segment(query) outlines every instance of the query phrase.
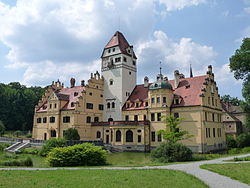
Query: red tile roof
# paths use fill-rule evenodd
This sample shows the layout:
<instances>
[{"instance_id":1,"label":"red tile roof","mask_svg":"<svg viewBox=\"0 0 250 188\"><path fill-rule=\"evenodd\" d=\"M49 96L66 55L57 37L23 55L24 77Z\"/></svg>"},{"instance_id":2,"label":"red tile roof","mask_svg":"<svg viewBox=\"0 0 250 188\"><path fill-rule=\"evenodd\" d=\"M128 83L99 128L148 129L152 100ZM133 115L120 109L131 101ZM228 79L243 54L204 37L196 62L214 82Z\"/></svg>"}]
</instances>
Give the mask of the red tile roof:
<instances>
[{"instance_id":1,"label":"red tile roof","mask_svg":"<svg viewBox=\"0 0 250 188\"><path fill-rule=\"evenodd\" d=\"M85 87L79 86L75 86L77 87L69 88L63 88L59 91L55 92L55 93L59 100L66 101L68 102L60 109L65 110L70 110L75 109L75 105L71 105L71 104L75 104L75 102L77 102L79 97L82 96L82 91L86 90L85 89ZM39 112L45 112L49 109L47 107L48 101L45 101L43 105L36 111Z\"/></svg>"},{"instance_id":2,"label":"red tile roof","mask_svg":"<svg viewBox=\"0 0 250 188\"><path fill-rule=\"evenodd\" d=\"M127 50L128 47L133 47L131 46L130 46L128 42L121 32L117 31L110 40L105 47L105 49L110 48L117 46L119 46L120 49L122 53L127 55L130 56L132 55L128 53ZM136 58L137 58L135 54L134 53L133 51L133 57Z\"/></svg>"},{"instance_id":3,"label":"red tile roof","mask_svg":"<svg viewBox=\"0 0 250 188\"><path fill-rule=\"evenodd\" d=\"M179 96L182 99L179 105L172 104L172 107L183 106L201 105L201 97L200 99L201 89L204 88L203 82L204 83L205 82L205 78L207 78L207 75L202 75L204 76L199 76L190 78L186 78L180 79L180 81L178 87L173 92L175 96ZM143 84L139 85L137 85L131 94L127 101L129 101L133 103L138 100L142 101L146 101L148 98L148 93L149 87L145 88ZM145 103L144 105L137 108L134 105L126 109L126 105L124 105L123 110L144 109L145 107ZM174 89L174 80L169 80L169 82L172 86Z\"/></svg>"}]
</instances>

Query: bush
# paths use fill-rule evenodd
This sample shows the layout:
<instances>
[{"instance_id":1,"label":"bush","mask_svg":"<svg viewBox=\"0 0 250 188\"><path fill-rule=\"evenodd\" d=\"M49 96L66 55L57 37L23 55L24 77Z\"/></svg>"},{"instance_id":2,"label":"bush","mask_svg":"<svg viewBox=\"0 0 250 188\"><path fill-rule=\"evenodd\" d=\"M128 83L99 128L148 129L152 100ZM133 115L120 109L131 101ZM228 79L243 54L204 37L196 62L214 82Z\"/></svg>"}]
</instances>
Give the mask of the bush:
<instances>
[{"instance_id":1,"label":"bush","mask_svg":"<svg viewBox=\"0 0 250 188\"><path fill-rule=\"evenodd\" d=\"M106 163L106 154L107 152L100 147L89 143L83 143L85 144L80 144L72 146L70 146L62 148L55 148L48 154L48 158L47 159L49 163L49 165L54 167L75 166L90 166L105 165Z\"/></svg>"},{"instance_id":2,"label":"bush","mask_svg":"<svg viewBox=\"0 0 250 188\"><path fill-rule=\"evenodd\" d=\"M47 155L53 148L58 147L65 147L66 145L66 140L62 138L57 138L59 139L53 138L51 139L47 141L46 141L41 150L39 153L39 155L43 156L47 156Z\"/></svg>"},{"instance_id":3,"label":"bush","mask_svg":"<svg viewBox=\"0 0 250 188\"><path fill-rule=\"evenodd\" d=\"M10 146L10 144L4 143L0 143L0 151L2 151L6 148Z\"/></svg>"},{"instance_id":4,"label":"bush","mask_svg":"<svg viewBox=\"0 0 250 188\"><path fill-rule=\"evenodd\" d=\"M238 148L233 148L228 150L228 154L237 154L241 153L241 150Z\"/></svg>"},{"instance_id":5,"label":"bush","mask_svg":"<svg viewBox=\"0 0 250 188\"><path fill-rule=\"evenodd\" d=\"M228 148L236 148L237 146L237 144L235 138L232 136L227 136L226 139L226 144Z\"/></svg>"},{"instance_id":6,"label":"bush","mask_svg":"<svg viewBox=\"0 0 250 188\"><path fill-rule=\"evenodd\" d=\"M237 147L241 148L245 147L250 146L250 133L245 133L240 135L236 138L237 146Z\"/></svg>"},{"instance_id":7,"label":"bush","mask_svg":"<svg viewBox=\"0 0 250 188\"><path fill-rule=\"evenodd\" d=\"M38 155L40 153L41 149L39 148L25 148L21 150L21 153L29 154Z\"/></svg>"},{"instance_id":8,"label":"bush","mask_svg":"<svg viewBox=\"0 0 250 188\"><path fill-rule=\"evenodd\" d=\"M4 166L33 166L33 163L31 158L29 157L25 158L27 159L21 160L14 160L6 161L1 164Z\"/></svg>"},{"instance_id":9,"label":"bush","mask_svg":"<svg viewBox=\"0 0 250 188\"><path fill-rule=\"evenodd\" d=\"M163 143L155 149L152 151L151 155L153 159L158 161L161 162L174 162L187 161L191 161L192 159L192 152L189 148L182 144L178 143L165 143L167 142Z\"/></svg>"},{"instance_id":10,"label":"bush","mask_svg":"<svg viewBox=\"0 0 250 188\"><path fill-rule=\"evenodd\" d=\"M76 140L80 140L80 137L78 133L77 129L73 128L71 128L67 129L64 133L64 138L67 140L71 140L69 141Z\"/></svg>"}]
</instances>

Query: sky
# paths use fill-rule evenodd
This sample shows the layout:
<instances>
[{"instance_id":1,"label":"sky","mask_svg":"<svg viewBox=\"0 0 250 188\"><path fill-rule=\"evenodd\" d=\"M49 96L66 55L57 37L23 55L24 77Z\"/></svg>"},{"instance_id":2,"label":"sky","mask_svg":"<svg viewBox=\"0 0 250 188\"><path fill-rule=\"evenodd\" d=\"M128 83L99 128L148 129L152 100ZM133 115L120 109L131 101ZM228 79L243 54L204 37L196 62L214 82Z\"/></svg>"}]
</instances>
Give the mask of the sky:
<instances>
[{"instance_id":1,"label":"sky","mask_svg":"<svg viewBox=\"0 0 250 188\"><path fill-rule=\"evenodd\" d=\"M27 86L46 86L59 79L68 87L71 76L75 78L79 85L81 80L88 80L91 72L100 71L101 63L100 57L104 47L117 30L121 31L134 49L137 56L137 84L142 83L144 77L148 76L151 82L155 81L155 77L159 72L159 62L162 61L162 71L169 79L173 79L174 70L178 70L189 78L189 68L191 63L194 76L206 74L207 66L212 65L220 95L230 94L235 97L241 98L242 81L235 80L229 68L229 59L240 46L243 38L250 37L250 0L117 0L0 0L0 83L18 82Z\"/></svg>"}]
</instances>

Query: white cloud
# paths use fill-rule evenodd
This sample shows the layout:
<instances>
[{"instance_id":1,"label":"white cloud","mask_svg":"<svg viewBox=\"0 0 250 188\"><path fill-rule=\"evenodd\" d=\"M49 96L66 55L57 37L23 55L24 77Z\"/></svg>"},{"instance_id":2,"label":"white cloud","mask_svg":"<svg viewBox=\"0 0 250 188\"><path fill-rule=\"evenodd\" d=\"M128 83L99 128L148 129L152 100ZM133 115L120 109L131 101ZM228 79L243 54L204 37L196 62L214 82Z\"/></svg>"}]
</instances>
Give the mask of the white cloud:
<instances>
[{"instance_id":1,"label":"white cloud","mask_svg":"<svg viewBox=\"0 0 250 188\"><path fill-rule=\"evenodd\" d=\"M169 11L180 10L186 7L195 6L199 5L200 4L204 3L208 0L159 0L160 3L165 5L167 11Z\"/></svg>"},{"instance_id":2,"label":"white cloud","mask_svg":"<svg viewBox=\"0 0 250 188\"><path fill-rule=\"evenodd\" d=\"M195 74L195 75L204 74L205 72L205 66L211 64L215 64L214 58L217 55L213 48L205 45L201 45L197 43L193 42L191 38L181 38L178 42L168 37L167 34L162 31L154 31L154 38L151 40L137 44L138 48L136 50L138 56L139 62L139 67L143 67L143 72L152 72L152 67L156 67L155 69L158 73L159 61L162 61L163 65L163 71L165 68L165 74L166 72L171 79L174 70L178 69L179 71L183 73L187 76L189 75L189 68L191 63ZM155 75L156 71L152 74ZM140 75L140 68L139 73Z\"/></svg>"},{"instance_id":3,"label":"white cloud","mask_svg":"<svg viewBox=\"0 0 250 188\"><path fill-rule=\"evenodd\" d=\"M249 15L250 13L250 7L246 7L245 9L244 7L244 12L248 13Z\"/></svg>"}]
</instances>

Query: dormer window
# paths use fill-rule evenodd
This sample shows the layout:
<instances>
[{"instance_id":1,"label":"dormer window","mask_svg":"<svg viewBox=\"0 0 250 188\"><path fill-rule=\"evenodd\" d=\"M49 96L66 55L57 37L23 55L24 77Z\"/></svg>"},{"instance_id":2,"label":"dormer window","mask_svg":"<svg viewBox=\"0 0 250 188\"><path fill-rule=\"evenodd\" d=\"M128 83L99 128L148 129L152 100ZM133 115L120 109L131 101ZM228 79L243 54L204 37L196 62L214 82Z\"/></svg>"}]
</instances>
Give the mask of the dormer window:
<instances>
[{"instance_id":1,"label":"dormer window","mask_svg":"<svg viewBox=\"0 0 250 188\"><path fill-rule=\"evenodd\" d=\"M139 107L139 103L137 101L136 105L137 109Z\"/></svg>"},{"instance_id":2,"label":"dormer window","mask_svg":"<svg viewBox=\"0 0 250 188\"><path fill-rule=\"evenodd\" d=\"M71 102L71 107L74 107L74 102Z\"/></svg>"},{"instance_id":3,"label":"dormer window","mask_svg":"<svg viewBox=\"0 0 250 188\"><path fill-rule=\"evenodd\" d=\"M78 94L78 92L74 92L74 96L77 96Z\"/></svg>"},{"instance_id":4,"label":"dormer window","mask_svg":"<svg viewBox=\"0 0 250 188\"><path fill-rule=\"evenodd\" d=\"M130 49L127 50L129 54L131 53Z\"/></svg>"},{"instance_id":5,"label":"dormer window","mask_svg":"<svg viewBox=\"0 0 250 188\"><path fill-rule=\"evenodd\" d=\"M127 103L127 108L131 107L130 106L130 103Z\"/></svg>"},{"instance_id":6,"label":"dormer window","mask_svg":"<svg viewBox=\"0 0 250 188\"><path fill-rule=\"evenodd\" d=\"M179 99L175 99L175 104L179 104Z\"/></svg>"},{"instance_id":7,"label":"dormer window","mask_svg":"<svg viewBox=\"0 0 250 188\"><path fill-rule=\"evenodd\" d=\"M108 49L108 53L111 53L111 49Z\"/></svg>"},{"instance_id":8,"label":"dormer window","mask_svg":"<svg viewBox=\"0 0 250 188\"><path fill-rule=\"evenodd\" d=\"M115 48L113 48L112 51L115 52Z\"/></svg>"}]
</instances>

